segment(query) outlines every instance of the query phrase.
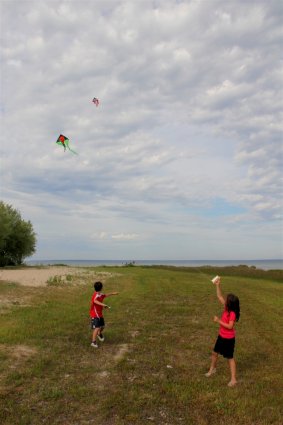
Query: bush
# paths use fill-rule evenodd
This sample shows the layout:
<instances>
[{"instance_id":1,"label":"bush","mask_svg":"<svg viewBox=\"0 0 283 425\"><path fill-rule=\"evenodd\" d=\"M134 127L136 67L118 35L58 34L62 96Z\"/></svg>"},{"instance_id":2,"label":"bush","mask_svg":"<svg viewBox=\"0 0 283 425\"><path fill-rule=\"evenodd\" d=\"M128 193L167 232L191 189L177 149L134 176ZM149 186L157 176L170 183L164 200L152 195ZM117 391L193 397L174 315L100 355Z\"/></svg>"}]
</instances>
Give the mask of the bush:
<instances>
[{"instance_id":1,"label":"bush","mask_svg":"<svg viewBox=\"0 0 283 425\"><path fill-rule=\"evenodd\" d=\"M0 266L2 267L12 265L19 265L23 263L24 258L30 256L35 252L36 240L36 235L33 229L33 227L30 221L24 221L21 217L20 213L10 205L5 204L4 202L0 201Z\"/></svg>"}]
</instances>

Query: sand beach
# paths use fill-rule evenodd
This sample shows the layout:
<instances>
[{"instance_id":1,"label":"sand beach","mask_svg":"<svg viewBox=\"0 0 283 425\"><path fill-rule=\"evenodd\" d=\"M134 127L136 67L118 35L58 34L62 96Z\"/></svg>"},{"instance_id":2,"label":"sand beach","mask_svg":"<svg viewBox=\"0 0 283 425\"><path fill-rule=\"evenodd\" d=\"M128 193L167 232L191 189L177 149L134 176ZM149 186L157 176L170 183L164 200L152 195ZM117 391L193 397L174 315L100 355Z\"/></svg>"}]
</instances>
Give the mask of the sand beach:
<instances>
[{"instance_id":1,"label":"sand beach","mask_svg":"<svg viewBox=\"0 0 283 425\"><path fill-rule=\"evenodd\" d=\"M78 275L82 276L82 274L87 273L84 269L80 268L76 268L63 266L48 266L50 267L38 268L27 268L12 270L6 269L0 270L0 282L3 281L15 282L21 285L26 286L34 286L32 287L46 286L50 278L57 276L63 278L70 275ZM91 276L92 280L99 279L103 279L111 277L113 273L105 272L98 272L96 273L92 271Z\"/></svg>"}]
</instances>

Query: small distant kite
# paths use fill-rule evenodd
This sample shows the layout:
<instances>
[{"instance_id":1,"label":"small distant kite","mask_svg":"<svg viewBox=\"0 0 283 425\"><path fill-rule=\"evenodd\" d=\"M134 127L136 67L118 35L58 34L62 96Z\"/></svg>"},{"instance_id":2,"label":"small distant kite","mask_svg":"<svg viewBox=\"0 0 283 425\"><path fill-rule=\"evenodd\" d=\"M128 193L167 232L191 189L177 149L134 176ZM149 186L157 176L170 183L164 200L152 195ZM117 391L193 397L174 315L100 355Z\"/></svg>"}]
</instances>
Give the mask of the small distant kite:
<instances>
[{"instance_id":1,"label":"small distant kite","mask_svg":"<svg viewBox=\"0 0 283 425\"><path fill-rule=\"evenodd\" d=\"M73 153L77 155L77 152L73 151L69 146L69 139L63 135L61 133L56 142L59 146L60 145L64 147L64 151L66 151L66 147L67 148Z\"/></svg>"},{"instance_id":2,"label":"small distant kite","mask_svg":"<svg viewBox=\"0 0 283 425\"><path fill-rule=\"evenodd\" d=\"M98 99L94 97L92 101L96 106L97 108L99 104L99 100Z\"/></svg>"}]
</instances>

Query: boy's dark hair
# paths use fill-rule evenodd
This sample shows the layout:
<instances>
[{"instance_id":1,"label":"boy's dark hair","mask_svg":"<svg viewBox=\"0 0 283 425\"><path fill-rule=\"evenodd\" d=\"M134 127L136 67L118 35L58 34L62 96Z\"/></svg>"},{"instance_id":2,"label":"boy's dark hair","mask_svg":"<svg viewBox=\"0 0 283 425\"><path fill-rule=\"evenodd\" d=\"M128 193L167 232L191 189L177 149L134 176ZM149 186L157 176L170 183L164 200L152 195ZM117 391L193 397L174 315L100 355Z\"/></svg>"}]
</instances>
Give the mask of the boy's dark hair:
<instances>
[{"instance_id":1,"label":"boy's dark hair","mask_svg":"<svg viewBox=\"0 0 283 425\"><path fill-rule=\"evenodd\" d=\"M226 307L228 311L229 312L233 311L236 315L236 321L238 321L240 317L240 305L239 298L233 294L231 294L231 293L227 295L226 302Z\"/></svg>"},{"instance_id":2,"label":"boy's dark hair","mask_svg":"<svg viewBox=\"0 0 283 425\"><path fill-rule=\"evenodd\" d=\"M102 289L103 285L102 282L98 281L94 283L94 288L96 292L98 292Z\"/></svg>"}]
</instances>

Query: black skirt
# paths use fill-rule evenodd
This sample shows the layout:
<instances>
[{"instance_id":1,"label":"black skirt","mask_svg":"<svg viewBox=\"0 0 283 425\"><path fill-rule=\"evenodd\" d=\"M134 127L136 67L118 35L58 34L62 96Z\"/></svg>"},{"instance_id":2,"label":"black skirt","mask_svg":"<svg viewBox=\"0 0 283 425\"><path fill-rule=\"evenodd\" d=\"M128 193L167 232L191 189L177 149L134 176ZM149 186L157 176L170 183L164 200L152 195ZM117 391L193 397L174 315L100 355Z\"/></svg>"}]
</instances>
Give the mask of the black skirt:
<instances>
[{"instance_id":1,"label":"black skirt","mask_svg":"<svg viewBox=\"0 0 283 425\"><path fill-rule=\"evenodd\" d=\"M222 355L224 358L231 359L233 358L235 343L235 338L224 338L219 335L217 339L215 344L214 351L215 352Z\"/></svg>"}]
</instances>

